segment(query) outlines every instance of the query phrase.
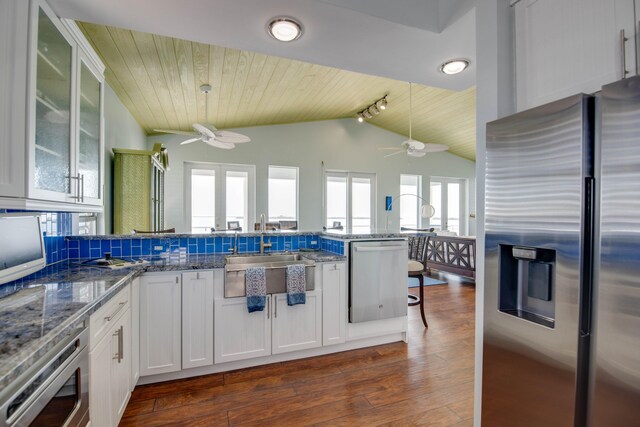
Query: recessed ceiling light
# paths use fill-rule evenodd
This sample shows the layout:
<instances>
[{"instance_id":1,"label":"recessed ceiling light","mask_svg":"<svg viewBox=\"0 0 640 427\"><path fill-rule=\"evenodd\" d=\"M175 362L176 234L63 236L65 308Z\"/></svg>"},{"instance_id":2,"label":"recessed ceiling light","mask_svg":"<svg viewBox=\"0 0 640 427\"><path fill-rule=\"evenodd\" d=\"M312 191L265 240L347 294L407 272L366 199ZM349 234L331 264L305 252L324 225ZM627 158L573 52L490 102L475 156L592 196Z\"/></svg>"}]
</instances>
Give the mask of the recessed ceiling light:
<instances>
[{"instance_id":1,"label":"recessed ceiling light","mask_svg":"<svg viewBox=\"0 0 640 427\"><path fill-rule=\"evenodd\" d=\"M440 66L440 70L442 73L450 75L457 74L465 70L469 65L470 61L466 59L454 59L444 63Z\"/></svg>"},{"instance_id":2,"label":"recessed ceiling light","mask_svg":"<svg viewBox=\"0 0 640 427\"><path fill-rule=\"evenodd\" d=\"M277 17L270 21L267 26L267 31L271 36L280 41L289 42L299 39L303 32L301 24L294 19L289 17Z\"/></svg>"}]
</instances>

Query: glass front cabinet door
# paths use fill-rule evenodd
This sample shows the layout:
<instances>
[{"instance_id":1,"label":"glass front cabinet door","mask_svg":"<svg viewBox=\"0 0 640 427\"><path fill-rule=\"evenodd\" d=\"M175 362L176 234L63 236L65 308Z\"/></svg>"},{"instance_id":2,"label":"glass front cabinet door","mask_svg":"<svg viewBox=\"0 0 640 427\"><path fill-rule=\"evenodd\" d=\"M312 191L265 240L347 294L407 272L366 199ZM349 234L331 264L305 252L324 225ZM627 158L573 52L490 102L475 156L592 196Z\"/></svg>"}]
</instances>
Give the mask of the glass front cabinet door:
<instances>
[{"instance_id":1,"label":"glass front cabinet door","mask_svg":"<svg viewBox=\"0 0 640 427\"><path fill-rule=\"evenodd\" d=\"M29 198L47 201L102 206L102 145L103 77L77 41L81 34L74 25L61 21L45 3L39 0L32 0L31 5L30 29L31 51L30 83L29 148Z\"/></svg>"}]
</instances>

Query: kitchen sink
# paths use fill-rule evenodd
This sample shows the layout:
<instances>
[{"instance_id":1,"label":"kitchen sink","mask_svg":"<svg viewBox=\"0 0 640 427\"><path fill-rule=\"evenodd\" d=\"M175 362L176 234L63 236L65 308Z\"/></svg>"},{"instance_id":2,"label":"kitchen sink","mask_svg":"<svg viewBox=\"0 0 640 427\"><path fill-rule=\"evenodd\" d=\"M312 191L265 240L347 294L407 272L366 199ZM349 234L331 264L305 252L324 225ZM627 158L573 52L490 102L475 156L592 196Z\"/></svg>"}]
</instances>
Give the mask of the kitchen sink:
<instances>
[{"instance_id":1,"label":"kitchen sink","mask_svg":"<svg viewBox=\"0 0 640 427\"><path fill-rule=\"evenodd\" d=\"M266 282L267 294L286 293L286 267L289 265L301 264L305 265L306 291L310 291L315 289L315 261L304 258L299 254L267 254L265 255L230 255L225 258L225 277L224 294L225 298L242 297L246 296L245 289L245 273L247 268L252 267L265 267L266 271Z\"/></svg>"}]
</instances>

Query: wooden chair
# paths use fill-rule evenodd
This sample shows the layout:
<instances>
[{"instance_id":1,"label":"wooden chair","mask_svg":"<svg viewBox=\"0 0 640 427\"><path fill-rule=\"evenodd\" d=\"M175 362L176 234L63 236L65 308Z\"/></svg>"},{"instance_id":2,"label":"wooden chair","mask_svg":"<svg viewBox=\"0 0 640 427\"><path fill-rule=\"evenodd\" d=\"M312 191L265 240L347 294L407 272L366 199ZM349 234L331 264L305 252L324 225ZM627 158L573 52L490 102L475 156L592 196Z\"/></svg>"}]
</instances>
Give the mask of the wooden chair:
<instances>
[{"instance_id":1,"label":"wooden chair","mask_svg":"<svg viewBox=\"0 0 640 427\"><path fill-rule=\"evenodd\" d=\"M426 271L426 260L427 250L429 243L430 236L411 236L408 240L408 277L413 278L417 278L419 281L419 298L411 294L408 295L409 300L408 305L411 306L420 305L420 311L422 320L425 328L428 328L428 324L426 318L424 308L424 274Z\"/></svg>"}]
</instances>

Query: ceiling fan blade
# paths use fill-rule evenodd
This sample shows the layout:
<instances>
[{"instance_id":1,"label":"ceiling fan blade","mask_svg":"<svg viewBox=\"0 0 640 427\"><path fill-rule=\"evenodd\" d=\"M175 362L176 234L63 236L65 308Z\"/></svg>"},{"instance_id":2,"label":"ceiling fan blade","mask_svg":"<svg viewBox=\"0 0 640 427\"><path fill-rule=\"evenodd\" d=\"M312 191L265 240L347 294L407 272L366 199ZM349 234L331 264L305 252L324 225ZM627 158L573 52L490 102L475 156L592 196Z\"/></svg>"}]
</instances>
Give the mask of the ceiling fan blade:
<instances>
[{"instance_id":1,"label":"ceiling fan blade","mask_svg":"<svg viewBox=\"0 0 640 427\"><path fill-rule=\"evenodd\" d=\"M213 138L212 139L204 140L205 143L213 147L224 149L233 149L235 146L235 144L231 143L224 142L218 141Z\"/></svg>"},{"instance_id":2,"label":"ceiling fan blade","mask_svg":"<svg viewBox=\"0 0 640 427\"><path fill-rule=\"evenodd\" d=\"M186 140L180 143L180 145L184 145L192 143L197 141L201 141L202 139L199 137L195 138L194 138Z\"/></svg>"},{"instance_id":3,"label":"ceiling fan blade","mask_svg":"<svg viewBox=\"0 0 640 427\"><path fill-rule=\"evenodd\" d=\"M448 151L449 147L443 144L430 143L426 143L423 151L427 153L432 153Z\"/></svg>"},{"instance_id":4,"label":"ceiling fan blade","mask_svg":"<svg viewBox=\"0 0 640 427\"><path fill-rule=\"evenodd\" d=\"M403 150L399 150L401 151L397 151L397 152L386 155L383 157L386 158L391 157L396 155L399 154L405 153L405 151Z\"/></svg>"},{"instance_id":5,"label":"ceiling fan blade","mask_svg":"<svg viewBox=\"0 0 640 427\"><path fill-rule=\"evenodd\" d=\"M236 144L249 142L252 140L247 136L239 133L228 131L221 131L217 130L219 131L214 131L215 138L217 141Z\"/></svg>"},{"instance_id":6,"label":"ceiling fan blade","mask_svg":"<svg viewBox=\"0 0 640 427\"><path fill-rule=\"evenodd\" d=\"M195 131L210 138L215 138L215 135L213 131L207 127L203 125L198 123L195 123L192 125Z\"/></svg>"},{"instance_id":7,"label":"ceiling fan blade","mask_svg":"<svg viewBox=\"0 0 640 427\"><path fill-rule=\"evenodd\" d=\"M158 132L179 135L194 136L198 134L194 132L175 130L159 129L158 129L153 129L154 132Z\"/></svg>"}]
</instances>

